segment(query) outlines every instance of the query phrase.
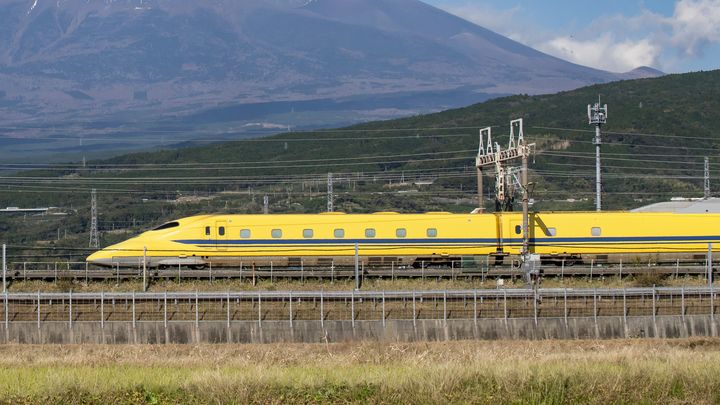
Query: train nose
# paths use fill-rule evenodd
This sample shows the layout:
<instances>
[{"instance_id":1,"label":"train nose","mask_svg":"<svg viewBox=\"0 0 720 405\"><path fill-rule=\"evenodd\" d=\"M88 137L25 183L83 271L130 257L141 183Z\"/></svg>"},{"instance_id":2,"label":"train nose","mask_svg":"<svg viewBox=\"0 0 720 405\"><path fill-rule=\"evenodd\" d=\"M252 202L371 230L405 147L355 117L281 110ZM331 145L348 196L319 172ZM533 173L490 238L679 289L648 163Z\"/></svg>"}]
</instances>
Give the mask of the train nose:
<instances>
[{"instance_id":1,"label":"train nose","mask_svg":"<svg viewBox=\"0 0 720 405\"><path fill-rule=\"evenodd\" d=\"M107 267L113 267L114 263L113 264L112 258L107 257L107 255L103 251L99 251L92 254L86 258L86 262L96 265Z\"/></svg>"}]
</instances>

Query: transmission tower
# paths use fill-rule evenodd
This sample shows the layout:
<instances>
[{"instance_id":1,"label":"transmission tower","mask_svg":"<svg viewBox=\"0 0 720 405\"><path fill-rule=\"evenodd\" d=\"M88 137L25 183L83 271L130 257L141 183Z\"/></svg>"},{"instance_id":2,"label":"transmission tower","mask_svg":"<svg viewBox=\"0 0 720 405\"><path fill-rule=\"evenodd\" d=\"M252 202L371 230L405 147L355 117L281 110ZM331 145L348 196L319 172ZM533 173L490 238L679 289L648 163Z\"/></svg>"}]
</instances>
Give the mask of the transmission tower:
<instances>
[{"instance_id":1,"label":"transmission tower","mask_svg":"<svg viewBox=\"0 0 720 405\"><path fill-rule=\"evenodd\" d=\"M97 215L97 202L96 189L92 189L91 194L91 216L90 235L89 248L98 248L99 246L98 226Z\"/></svg>"},{"instance_id":2,"label":"transmission tower","mask_svg":"<svg viewBox=\"0 0 720 405\"><path fill-rule=\"evenodd\" d=\"M263 212L264 214L268 214L269 212L269 199L268 195L264 195L263 200Z\"/></svg>"},{"instance_id":3,"label":"transmission tower","mask_svg":"<svg viewBox=\"0 0 720 405\"><path fill-rule=\"evenodd\" d=\"M704 161L704 199L709 199L710 197L710 171L709 158L705 156Z\"/></svg>"},{"instance_id":4,"label":"transmission tower","mask_svg":"<svg viewBox=\"0 0 720 405\"><path fill-rule=\"evenodd\" d=\"M606 123L608 112L607 104L601 105L600 100L600 96L598 96L598 102L593 105L588 105L587 109L589 124L591 125L595 125L596 131L594 142L596 149L596 211L601 211L601 192L602 188L601 173L600 146L601 148L601 126Z\"/></svg>"},{"instance_id":5,"label":"transmission tower","mask_svg":"<svg viewBox=\"0 0 720 405\"><path fill-rule=\"evenodd\" d=\"M334 207L333 184L333 177L332 173L328 173L327 182L327 212L332 212L334 211Z\"/></svg>"}]
</instances>

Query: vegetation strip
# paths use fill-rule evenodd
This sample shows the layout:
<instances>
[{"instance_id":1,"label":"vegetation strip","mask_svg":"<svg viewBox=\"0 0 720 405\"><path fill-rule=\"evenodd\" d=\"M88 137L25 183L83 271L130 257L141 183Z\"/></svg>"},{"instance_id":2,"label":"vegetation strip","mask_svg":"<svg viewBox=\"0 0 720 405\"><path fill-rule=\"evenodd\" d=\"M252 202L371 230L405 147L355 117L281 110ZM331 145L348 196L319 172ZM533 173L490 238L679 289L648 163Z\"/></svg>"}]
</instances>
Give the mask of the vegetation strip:
<instances>
[{"instance_id":1,"label":"vegetation strip","mask_svg":"<svg viewBox=\"0 0 720 405\"><path fill-rule=\"evenodd\" d=\"M600 341L481 342L476 341L402 344L361 343L357 344L171 346L0 346L0 395L2 402L91 403L111 402L132 403L261 403L314 402L434 403L445 402L501 403L607 403L618 402L707 403L720 401L720 339L690 339L671 341L654 340Z\"/></svg>"}]
</instances>

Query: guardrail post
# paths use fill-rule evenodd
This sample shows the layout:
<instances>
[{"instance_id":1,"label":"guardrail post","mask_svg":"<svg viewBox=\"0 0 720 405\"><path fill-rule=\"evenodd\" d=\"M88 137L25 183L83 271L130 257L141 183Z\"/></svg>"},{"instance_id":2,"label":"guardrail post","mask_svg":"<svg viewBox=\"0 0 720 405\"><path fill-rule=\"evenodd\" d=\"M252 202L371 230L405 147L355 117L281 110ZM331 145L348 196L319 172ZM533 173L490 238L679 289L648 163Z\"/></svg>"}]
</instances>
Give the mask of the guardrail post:
<instances>
[{"instance_id":1,"label":"guardrail post","mask_svg":"<svg viewBox=\"0 0 720 405\"><path fill-rule=\"evenodd\" d=\"M57 277L58 269L57 262L54 262L54 283L57 283Z\"/></svg>"},{"instance_id":2,"label":"guardrail post","mask_svg":"<svg viewBox=\"0 0 720 405\"><path fill-rule=\"evenodd\" d=\"M443 294L443 320L444 324L447 324L447 291L444 291Z\"/></svg>"},{"instance_id":3,"label":"guardrail post","mask_svg":"<svg viewBox=\"0 0 720 405\"><path fill-rule=\"evenodd\" d=\"M627 309L626 294L626 290L627 289L623 288L623 320L624 324L627 324Z\"/></svg>"},{"instance_id":4,"label":"guardrail post","mask_svg":"<svg viewBox=\"0 0 720 405\"><path fill-rule=\"evenodd\" d=\"M474 322L477 326L478 317L477 312L477 290L475 289L473 293L474 303L474 315L473 320L474 318Z\"/></svg>"},{"instance_id":5,"label":"guardrail post","mask_svg":"<svg viewBox=\"0 0 720 405\"><path fill-rule=\"evenodd\" d=\"M413 325L415 328L416 324L416 318L417 320L416 313L416 306L415 291L412 292L412 297L413 319Z\"/></svg>"},{"instance_id":6,"label":"guardrail post","mask_svg":"<svg viewBox=\"0 0 720 405\"><path fill-rule=\"evenodd\" d=\"M675 278L677 279L679 275L679 259L676 259L676 265L675 270L676 270L675 274Z\"/></svg>"},{"instance_id":7,"label":"guardrail post","mask_svg":"<svg viewBox=\"0 0 720 405\"><path fill-rule=\"evenodd\" d=\"M209 266L209 280L210 284L214 284L213 283L212 263L210 261Z\"/></svg>"},{"instance_id":8,"label":"guardrail post","mask_svg":"<svg viewBox=\"0 0 720 405\"><path fill-rule=\"evenodd\" d=\"M533 289L534 294L533 295L533 309L534 321L536 327L538 323L538 308L537 306L539 297L536 289Z\"/></svg>"},{"instance_id":9,"label":"guardrail post","mask_svg":"<svg viewBox=\"0 0 720 405\"><path fill-rule=\"evenodd\" d=\"M69 293L69 328L72 328L72 290L70 290Z\"/></svg>"},{"instance_id":10,"label":"guardrail post","mask_svg":"<svg viewBox=\"0 0 720 405\"><path fill-rule=\"evenodd\" d=\"M597 288L594 288L593 291L593 311L594 323L597 324Z\"/></svg>"},{"instance_id":11,"label":"guardrail post","mask_svg":"<svg viewBox=\"0 0 720 405\"><path fill-rule=\"evenodd\" d=\"M710 294L710 298L711 302L710 309L711 321L715 322L714 321L714 289L711 285Z\"/></svg>"},{"instance_id":12,"label":"guardrail post","mask_svg":"<svg viewBox=\"0 0 720 405\"><path fill-rule=\"evenodd\" d=\"M105 322L104 315L104 291L101 291L100 303L101 319L101 329L104 329L104 320Z\"/></svg>"},{"instance_id":13,"label":"guardrail post","mask_svg":"<svg viewBox=\"0 0 720 405\"><path fill-rule=\"evenodd\" d=\"M196 329L199 328L199 295L197 289L195 292L195 325Z\"/></svg>"},{"instance_id":14,"label":"guardrail post","mask_svg":"<svg viewBox=\"0 0 720 405\"><path fill-rule=\"evenodd\" d=\"M505 290L503 290L503 296L504 300L503 302L504 320L505 324L507 324L508 320L507 301L507 291Z\"/></svg>"},{"instance_id":15,"label":"guardrail post","mask_svg":"<svg viewBox=\"0 0 720 405\"><path fill-rule=\"evenodd\" d=\"M132 324L132 328L135 329L136 329L136 315L135 296L135 291L132 291L132 319L133 317Z\"/></svg>"},{"instance_id":16,"label":"guardrail post","mask_svg":"<svg viewBox=\"0 0 720 405\"><path fill-rule=\"evenodd\" d=\"M653 285L652 290L652 310L653 322L655 326L656 318L656 287L657 286Z\"/></svg>"},{"instance_id":17,"label":"guardrail post","mask_svg":"<svg viewBox=\"0 0 720 405\"><path fill-rule=\"evenodd\" d=\"M384 328L385 326L386 321L385 302L385 291L382 291L382 324Z\"/></svg>"},{"instance_id":18,"label":"guardrail post","mask_svg":"<svg viewBox=\"0 0 720 405\"><path fill-rule=\"evenodd\" d=\"M40 290L38 290L37 295L37 328L40 329L41 327L41 295Z\"/></svg>"},{"instance_id":19,"label":"guardrail post","mask_svg":"<svg viewBox=\"0 0 720 405\"><path fill-rule=\"evenodd\" d=\"M683 322L685 319L685 301L684 286L682 286L681 289L681 315Z\"/></svg>"},{"instance_id":20,"label":"guardrail post","mask_svg":"<svg viewBox=\"0 0 720 405\"><path fill-rule=\"evenodd\" d=\"M258 292L258 324L259 328L262 328L262 320L261 301L261 292Z\"/></svg>"},{"instance_id":21,"label":"guardrail post","mask_svg":"<svg viewBox=\"0 0 720 405\"><path fill-rule=\"evenodd\" d=\"M89 262L85 262L85 284L87 285L89 280L88 273Z\"/></svg>"},{"instance_id":22,"label":"guardrail post","mask_svg":"<svg viewBox=\"0 0 720 405\"><path fill-rule=\"evenodd\" d=\"M230 313L231 315L230 305L231 307L230 295L229 290L226 294L227 302L227 309L226 307L227 313L227 327L229 330L231 323L231 318Z\"/></svg>"},{"instance_id":23,"label":"guardrail post","mask_svg":"<svg viewBox=\"0 0 720 405\"><path fill-rule=\"evenodd\" d=\"M292 330L293 326L293 320L292 301L292 293L290 290L289 295L289 321L290 327Z\"/></svg>"},{"instance_id":24,"label":"guardrail post","mask_svg":"<svg viewBox=\"0 0 720 405\"><path fill-rule=\"evenodd\" d=\"M564 288L564 321L567 328L568 325L568 319L567 300L567 288Z\"/></svg>"},{"instance_id":25,"label":"guardrail post","mask_svg":"<svg viewBox=\"0 0 720 405\"><path fill-rule=\"evenodd\" d=\"M591 260L590 273L590 278L592 281L593 273L594 263L594 259Z\"/></svg>"},{"instance_id":26,"label":"guardrail post","mask_svg":"<svg viewBox=\"0 0 720 405\"><path fill-rule=\"evenodd\" d=\"M355 328L355 306L354 295L354 291L355 290L351 291L351 321L353 329Z\"/></svg>"},{"instance_id":27,"label":"guardrail post","mask_svg":"<svg viewBox=\"0 0 720 405\"><path fill-rule=\"evenodd\" d=\"M619 275L620 279L622 279L623 263L622 257L620 260L619 269Z\"/></svg>"},{"instance_id":28,"label":"guardrail post","mask_svg":"<svg viewBox=\"0 0 720 405\"><path fill-rule=\"evenodd\" d=\"M163 305L163 315L164 327L166 330L168 325L167 310L167 291L164 292L163 300L164 298Z\"/></svg>"},{"instance_id":29,"label":"guardrail post","mask_svg":"<svg viewBox=\"0 0 720 405\"><path fill-rule=\"evenodd\" d=\"M324 303L323 290L321 290L320 293L320 318L321 328L324 328Z\"/></svg>"},{"instance_id":30,"label":"guardrail post","mask_svg":"<svg viewBox=\"0 0 720 405\"><path fill-rule=\"evenodd\" d=\"M396 262L392 261L391 262L391 280L394 281L395 281L394 264Z\"/></svg>"}]
</instances>

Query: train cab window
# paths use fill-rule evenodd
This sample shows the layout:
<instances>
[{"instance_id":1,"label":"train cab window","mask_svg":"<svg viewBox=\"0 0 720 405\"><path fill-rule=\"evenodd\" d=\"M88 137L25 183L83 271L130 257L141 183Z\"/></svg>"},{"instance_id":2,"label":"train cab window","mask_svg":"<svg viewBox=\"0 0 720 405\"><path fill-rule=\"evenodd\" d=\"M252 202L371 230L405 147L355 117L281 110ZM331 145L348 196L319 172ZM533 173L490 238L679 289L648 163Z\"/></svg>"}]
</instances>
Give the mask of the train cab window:
<instances>
[{"instance_id":1,"label":"train cab window","mask_svg":"<svg viewBox=\"0 0 720 405\"><path fill-rule=\"evenodd\" d=\"M303 237L306 238L313 238L314 233L312 229L304 229L303 232Z\"/></svg>"},{"instance_id":2,"label":"train cab window","mask_svg":"<svg viewBox=\"0 0 720 405\"><path fill-rule=\"evenodd\" d=\"M546 232L545 233L546 236L550 236L553 237L557 235L557 231L556 228L552 227L553 228L547 228Z\"/></svg>"},{"instance_id":3,"label":"train cab window","mask_svg":"<svg viewBox=\"0 0 720 405\"><path fill-rule=\"evenodd\" d=\"M225 227L222 226L218 228L218 233L220 236L224 236L225 234Z\"/></svg>"},{"instance_id":4,"label":"train cab window","mask_svg":"<svg viewBox=\"0 0 720 405\"><path fill-rule=\"evenodd\" d=\"M520 225L516 225L514 231L515 229L515 234L517 234L518 235L522 233L522 226Z\"/></svg>"},{"instance_id":5,"label":"train cab window","mask_svg":"<svg viewBox=\"0 0 720 405\"><path fill-rule=\"evenodd\" d=\"M180 226L178 222L170 222L161 225L152 230L155 231L156 231L168 229Z\"/></svg>"},{"instance_id":6,"label":"train cab window","mask_svg":"<svg viewBox=\"0 0 720 405\"><path fill-rule=\"evenodd\" d=\"M334 232L334 237L337 238L343 238L345 237L345 233L344 229L335 229Z\"/></svg>"},{"instance_id":7,"label":"train cab window","mask_svg":"<svg viewBox=\"0 0 720 405\"><path fill-rule=\"evenodd\" d=\"M599 227L592 227L591 230L591 235L594 236L601 236L601 228Z\"/></svg>"},{"instance_id":8,"label":"train cab window","mask_svg":"<svg viewBox=\"0 0 720 405\"><path fill-rule=\"evenodd\" d=\"M426 233L427 235L427 237L433 238L437 237L437 229L433 228L428 228Z\"/></svg>"},{"instance_id":9,"label":"train cab window","mask_svg":"<svg viewBox=\"0 0 720 405\"><path fill-rule=\"evenodd\" d=\"M211 234L211 228L210 226L206 226L205 229L205 235L208 236Z\"/></svg>"},{"instance_id":10,"label":"train cab window","mask_svg":"<svg viewBox=\"0 0 720 405\"><path fill-rule=\"evenodd\" d=\"M396 237L400 238L404 238L407 236L407 232L405 228L397 228L396 231Z\"/></svg>"},{"instance_id":11,"label":"train cab window","mask_svg":"<svg viewBox=\"0 0 720 405\"><path fill-rule=\"evenodd\" d=\"M271 232L271 237L274 238L282 238L282 230L280 229L272 229Z\"/></svg>"},{"instance_id":12,"label":"train cab window","mask_svg":"<svg viewBox=\"0 0 720 405\"><path fill-rule=\"evenodd\" d=\"M373 228L369 228L365 229L365 237L368 238L375 238L376 236L376 230Z\"/></svg>"},{"instance_id":13,"label":"train cab window","mask_svg":"<svg viewBox=\"0 0 720 405\"><path fill-rule=\"evenodd\" d=\"M243 238L250 238L251 236L251 231L248 229L242 229L240 232L240 237Z\"/></svg>"}]
</instances>

